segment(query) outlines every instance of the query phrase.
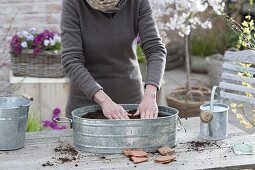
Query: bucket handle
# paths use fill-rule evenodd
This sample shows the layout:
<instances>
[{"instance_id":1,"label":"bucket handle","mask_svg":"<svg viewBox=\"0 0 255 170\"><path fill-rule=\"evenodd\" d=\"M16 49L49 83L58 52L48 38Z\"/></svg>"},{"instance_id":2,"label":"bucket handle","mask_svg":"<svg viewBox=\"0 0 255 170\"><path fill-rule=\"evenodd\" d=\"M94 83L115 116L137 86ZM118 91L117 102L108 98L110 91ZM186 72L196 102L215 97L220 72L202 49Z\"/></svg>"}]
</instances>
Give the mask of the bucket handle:
<instances>
[{"instance_id":1,"label":"bucket handle","mask_svg":"<svg viewBox=\"0 0 255 170\"><path fill-rule=\"evenodd\" d=\"M22 96L22 98L24 98L28 100L33 101L34 99L34 98L24 93L20 96Z\"/></svg>"},{"instance_id":2,"label":"bucket handle","mask_svg":"<svg viewBox=\"0 0 255 170\"><path fill-rule=\"evenodd\" d=\"M210 106L210 111L212 111L213 113L214 107L213 106L215 98L215 93L218 88L217 95L217 101L219 104L220 100L220 87L218 86L214 86L212 89L211 97Z\"/></svg>"},{"instance_id":3,"label":"bucket handle","mask_svg":"<svg viewBox=\"0 0 255 170\"><path fill-rule=\"evenodd\" d=\"M53 121L57 122L58 123L68 123L72 124L73 120L72 122L72 119L65 117L53 117Z\"/></svg>"},{"instance_id":4,"label":"bucket handle","mask_svg":"<svg viewBox=\"0 0 255 170\"><path fill-rule=\"evenodd\" d=\"M21 95L21 97L30 101L27 105L24 106L24 107L30 106L32 103L34 99L34 98L24 93ZM23 106L22 106L22 107L23 107Z\"/></svg>"},{"instance_id":5,"label":"bucket handle","mask_svg":"<svg viewBox=\"0 0 255 170\"><path fill-rule=\"evenodd\" d=\"M186 129L181 120L179 116L177 116L178 121L180 124L182 128L182 130L183 128L186 134Z\"/></svg>"}]
</instances>

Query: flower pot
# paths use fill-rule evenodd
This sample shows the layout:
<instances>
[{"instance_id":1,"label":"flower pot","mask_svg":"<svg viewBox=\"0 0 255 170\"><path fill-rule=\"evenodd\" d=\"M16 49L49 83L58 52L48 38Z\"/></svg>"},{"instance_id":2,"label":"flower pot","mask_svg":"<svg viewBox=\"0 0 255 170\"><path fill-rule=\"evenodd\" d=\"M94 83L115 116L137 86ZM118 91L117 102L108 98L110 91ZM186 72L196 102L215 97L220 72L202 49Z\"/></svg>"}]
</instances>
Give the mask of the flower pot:
<instances>
[{"instance_id":1,"label":"flower pot","mask_svg":"<svg viewBox=\"0 0 255 170\"><path fill-rule=\"evenodd\" d=\"M33 52L33 50L23 50L21 54L17 54L11 53L11 65L12 71L14 76L33 77L48 78L60 78L65 76L64 70L62 69L61 60L61 56L59 53L55 53L50 51L44 51L35 56Z\"/></svg>"},{"instance_id":2,"label":"flower pot","mask_svg":"<svg viewBox=\"0 0 255 170\"><path fill-rule=\"evenodd\" d=\"M206 61L204 57L196 56L192 56L191 59L191 71L197 73L207 73L207 66Z\"/></svg>"},{"instance_id":3,"label":"flower pot","mask_svg":"<svg viewBox=\"0 0 255 170\"><path fill-rule=\"evenodd\" d=\"M210 97L211 92L210 89L203 91L199 90L198 91L196 87L191 87L193 88L189 91L186 90L188 89L176 89L172 92L167 95L166 98L166 99L168 106L176 108L178 111L179 109L179 116L180 118L197 117L200 115L200 106L206 102L208 102Z\"/></svg>"},{"instance_id":4,"label":"flower pot","mask_svg":"<svg viewBox=\"0 0 255 170\"><path fill-rule=\"evenodd\" d=\"M207 72L208 72L209 79L210 85L209 85L210 87L217 86L218 86L221 80L221 75L223 71L223 67L222 67L224 59L223 60L223 55L221 54L216 54L206 57Z\"/></svg>"}]
</instances>

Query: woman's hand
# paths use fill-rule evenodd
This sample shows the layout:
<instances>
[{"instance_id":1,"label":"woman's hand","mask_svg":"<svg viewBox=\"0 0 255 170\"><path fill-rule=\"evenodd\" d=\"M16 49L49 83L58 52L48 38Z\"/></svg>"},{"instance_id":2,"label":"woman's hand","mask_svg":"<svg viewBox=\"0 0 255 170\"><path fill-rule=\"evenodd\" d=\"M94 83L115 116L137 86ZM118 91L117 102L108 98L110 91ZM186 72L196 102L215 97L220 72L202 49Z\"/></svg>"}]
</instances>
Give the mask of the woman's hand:
<instances>
[{"instance_id":1,"label":"woman's hand","mask_svg":"<svg viewBox=\"0 0 255 170\"><path fill-rule=\"evenodd\" d=\"M140 114L141 119L151 118L155 118L158 117L158 109L156 101L156 97L157 87L148 84L146 87L144 95L142 100L137 110L137 111L134 116L138 116Z\"/></svg>"},{"instance_id":2,"label":"woman's hand","mask_svg":"<svg viewBox=\"0 0 255 170\"><path fill-rule=\"evenodd\" d=\"M117 104L111 100L107 94L106 94L101 90L99 90L94 96L94 101L98 103L101 106L104 116L109 119L129 119L128 114L123 108L122 106Z\"/></svg>"}]
</instances>

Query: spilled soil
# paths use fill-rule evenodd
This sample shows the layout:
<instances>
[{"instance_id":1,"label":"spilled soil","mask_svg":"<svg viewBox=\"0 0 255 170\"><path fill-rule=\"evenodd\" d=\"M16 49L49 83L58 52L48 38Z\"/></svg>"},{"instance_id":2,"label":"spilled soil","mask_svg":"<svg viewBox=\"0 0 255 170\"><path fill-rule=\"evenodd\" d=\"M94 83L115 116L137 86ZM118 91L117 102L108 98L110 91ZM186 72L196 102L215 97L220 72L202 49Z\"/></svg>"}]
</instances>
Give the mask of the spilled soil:
<instances>
[{"instance_id":1,"label":"spilled soil","mask_svg":"<svg viewBox=\"0 0 255 170\"><path fill-rule=\"evenodd\" d=\"M102 110L96 110L98 111L88 113L83 116L82 117L82 118L91 119L107 119L103 114ZM140 116L133 116L136 112L138 110L129 110L131 111L126 111L130 114L129 118L132 119L140 119ZM159 113L159 116L157 117L166 117L167 115L162 114L164 113Z\"/></svg>"},{"instance_id":2,"label":"spilled soil","mask_svg":"<svg viewBox=\"0 0 255 170\"><path fill-rule=\"evenodd\" d=\"M43 167L50 166L54 166L54 164L49 161L45 162L47 163L42 164Z\"/></svg>"},{"instance_id":3,"label":"spilled soil","mask_svg":"<svg viewBox=\"0 0 255 170\"><path fill-rule=\"evenodd\" d=\"M63 154L67 155L76 156L78 155L78 151L76 150L71 146L70 145L70 144L61 145L61 144L59 145L53 150L57 153Z\"/></svg>"},{"instance_id":4,"label":"spilled soil","mask_svg":"<svg viewBox=\"0 0 255 170\"><path fill-rule=\"evenodd\" d=\"M187 142L188 146L188 152L193 150L197 151L201 151L203 150L211 147L215 147L220 148L221 146L220 144L216 142L204 141L190 141L192 142ZM181 143L179 144L183 144L185 143Z\"/></svg>"},{"instance_id":5,"label":"spilled soil","mask_svg":"<svg viewBox=\"0 0 255 170\"><path fill-rule=\"evenodd\" d=\"M54 147L54 152L59 156L55 157L52 157L52 160L42 164L43 167L48 167L55 166L59 164L65 164L63 163L73 162L80 158L78 158L78 151L73 148L69 143L60 142L60 143L55 149ZM78 165L79 164L75 164L76 168Z\"/></svg>"}]
</instances>

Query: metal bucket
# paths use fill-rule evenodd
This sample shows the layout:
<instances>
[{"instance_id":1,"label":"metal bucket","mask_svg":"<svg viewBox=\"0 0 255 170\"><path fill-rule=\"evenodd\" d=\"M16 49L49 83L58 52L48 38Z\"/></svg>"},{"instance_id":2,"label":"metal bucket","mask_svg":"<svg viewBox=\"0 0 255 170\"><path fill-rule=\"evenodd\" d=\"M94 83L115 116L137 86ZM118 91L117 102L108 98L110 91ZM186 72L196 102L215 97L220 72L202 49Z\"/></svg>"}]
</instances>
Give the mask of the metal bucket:
<instances>
[{"instance_id":1,"label":"metal bucket","mask_svg":"<svg viewBox=\"0 0 255 170\"><path fill-rule=\"evenodd\" d=\"M74 145L77 149L85 152L102 153L122 153L122 149L129 148L131 149L136 148L142 149L145 151L151 152L155 152L159 147L163 146L167 146L174 147L176 144L176 127L178 115L178 110L170 107L158 106L159 115L164 116L152 119L141 119L119 120L97 119L92 119L82 118L85 114L99 110L101 110L101 106L89 106L76 109L72 112L73 124L73 139ZM133 104L127 105L124 104L123 107L126 111L136 110L138 106Z\"/></svg>"},{"instance_id":2,"label":"metal bucket","mask_svg":"<svg viewBox=\"0 0 255 170\"><path fill-rule=\"evenodd\" d=\"M0 97L0 137L1 135L0 142L0 150L13 150L18 149L24 147L25 136L27 119L28 115L29 107L30 106L32 102L32 98L28 99L24 98L25 96L21 97Z\"/></svg>"},{"instance_id":3,"label":"metal bucket","mask_svg":"<svg viewBox=\"0 0 255 170\"><path fill-rule=\"evenodd\" d=\"M211 99L211 103L207 104L203 104L200 108L201 111L210 111L212 114L212 119L206 123L202 121L200 121L200 137L207 140L220 140L225 139L228 135L228 114L229 106L225 105L227 104L220 103L220 96L219 92L218 95L217 99L218 99L217 103L214 103L214 100L215 92L218 87L219 86L214 86L212 90Z\"/></svg>"}]
</instances>

